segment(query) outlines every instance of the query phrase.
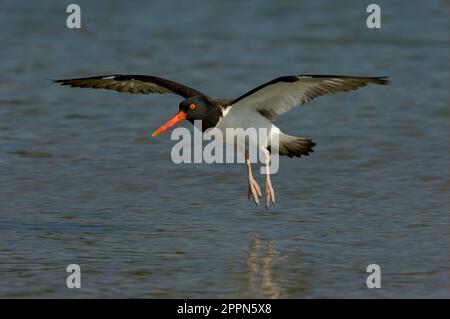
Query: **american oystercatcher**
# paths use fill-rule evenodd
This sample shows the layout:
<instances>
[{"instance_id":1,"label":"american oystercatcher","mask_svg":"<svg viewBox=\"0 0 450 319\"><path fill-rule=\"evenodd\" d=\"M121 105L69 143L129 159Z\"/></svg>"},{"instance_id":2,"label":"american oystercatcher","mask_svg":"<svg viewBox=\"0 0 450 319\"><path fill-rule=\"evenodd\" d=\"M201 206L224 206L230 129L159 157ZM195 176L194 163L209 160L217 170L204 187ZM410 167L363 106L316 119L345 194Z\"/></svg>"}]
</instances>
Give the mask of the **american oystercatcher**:
<instances>
[{"instance_id":1,"label":"american oystercatcher","mask_svg":"<svg viewBox=\"0 0 450 319\"><path fill-rule=\"evenodd\" d=\"M267 135L265 141L247 141L248 145L252 144L264 154L265 173L265 188L266 208L271 203L275 203L275 193L270 178L270 172L269 167L272 137L276 136L278 141L277 150L279 155L300 157L313 152L313 148L316 144L310 139L286 135L274 124L277 116L286 112L295 107L300 106L318 96L331 93L352 91L371 83L384 85L388 83L387 77L372 77L321 75L282 76L263 84L235 99L215 99L187 86L160 77L143 75L108 75L74 79L54 80L54 82L73 87L107 89L138 94L158 93L163 94L169 93L181 95L184 99L179 105L179 112L151 135L154 136L160 134L185 119L193 123L197 120L201 120L203 131L212 128L217 128L223 131L228 128L257 129L266 129ZM262 195L260 187L253 176L247 147L243 148L248 180L248 196L258 205ZM236 143L232 141L223 141L227 143Z\"/></svg>"}]
</instances>

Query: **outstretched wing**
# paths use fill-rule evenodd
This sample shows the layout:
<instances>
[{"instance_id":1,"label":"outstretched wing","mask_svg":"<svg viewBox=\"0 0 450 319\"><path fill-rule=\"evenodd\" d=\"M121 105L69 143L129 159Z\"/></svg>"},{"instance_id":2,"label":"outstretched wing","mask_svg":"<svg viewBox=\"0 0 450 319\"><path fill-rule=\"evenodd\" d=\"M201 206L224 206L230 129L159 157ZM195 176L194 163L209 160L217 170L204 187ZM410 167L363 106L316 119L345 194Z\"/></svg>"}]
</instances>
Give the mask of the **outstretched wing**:
<instances>
[{"instance_id":1,"label":"outstretched wing","mask_svg":"<svg viewBox=\"0 0 450 319\"><path fill-rule=\"evenodd\" d=\"M389 83L386 77L360 77L346 76L324 75L301 75L297 76L285 76L277 78L258 87L236 99L231 103L236 107L249 107L254 108L270 120L273 121L281 114L286 112L295 107L300 106L318 96L330 93L345 92L355 90L370 83L385 85Z\"/></svg>"},{"instance_id":2,"label":"outstretched wing","mask_svg":"<svg viewBox=\"0 0 450 319\"><path fill-rule=\"evenodd\" d=\"M198 91L186 86L173 81L154 76L140 75L107 75L105 76L99 76L83 78L71 79L55 80L52 82L73 87L90 88L115 90L121 92L148 94L152 93L169 94L177 94L185 98L188 98L193 96L204 95Z\"/></svg>"}]
</instances>

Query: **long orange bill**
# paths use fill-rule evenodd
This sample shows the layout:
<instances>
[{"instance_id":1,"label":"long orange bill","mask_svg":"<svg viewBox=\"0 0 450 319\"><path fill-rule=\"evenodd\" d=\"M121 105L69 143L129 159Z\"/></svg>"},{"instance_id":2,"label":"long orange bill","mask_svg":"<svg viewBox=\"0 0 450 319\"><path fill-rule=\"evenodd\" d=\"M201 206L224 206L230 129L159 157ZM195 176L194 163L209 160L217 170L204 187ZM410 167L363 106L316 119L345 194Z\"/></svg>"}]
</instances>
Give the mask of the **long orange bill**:
<instances>
[{"instance_id":1,"label":"long orange bill","mask_svg":"<svg viewBox=\"0 0 450 319\"><path fill-rule=\"evenodd\" d=\"M186 118L187 114L185 112L181 111L180 111L173 117L164 124L158 129L154 132L152 133L152 137L154 137L165 131L173 126L177 124Z\"/></svg>"}]
</instances>

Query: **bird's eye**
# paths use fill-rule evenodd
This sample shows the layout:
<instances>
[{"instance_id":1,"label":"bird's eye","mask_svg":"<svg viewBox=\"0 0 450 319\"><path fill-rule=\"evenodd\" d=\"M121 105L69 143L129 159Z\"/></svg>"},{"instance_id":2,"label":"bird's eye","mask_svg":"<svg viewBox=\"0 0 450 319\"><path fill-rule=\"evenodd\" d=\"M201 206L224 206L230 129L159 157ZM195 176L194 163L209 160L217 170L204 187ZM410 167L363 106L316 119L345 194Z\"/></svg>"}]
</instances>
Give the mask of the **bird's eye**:
<instances>
[{"instance_id":1,"label":"bird's eye","mask_svg":"<svg viewBox=\"0 0 450 319\"><path fill-rule=\"evenodd\" d=\"M189 109L192 110L196 109L197 105L195 103L191 103L190 105L189 103Z\"/></svg>"}]
</instances>

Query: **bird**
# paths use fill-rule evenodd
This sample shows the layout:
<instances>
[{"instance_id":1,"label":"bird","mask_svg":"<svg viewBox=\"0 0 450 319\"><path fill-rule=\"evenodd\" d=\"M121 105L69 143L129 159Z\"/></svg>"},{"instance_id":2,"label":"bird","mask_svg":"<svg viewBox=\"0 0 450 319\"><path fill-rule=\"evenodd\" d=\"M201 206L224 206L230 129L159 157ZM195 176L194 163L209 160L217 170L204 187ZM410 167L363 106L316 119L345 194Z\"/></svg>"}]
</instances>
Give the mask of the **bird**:
<instances>
[{"instance_id":1,"label":"bird","mask_svg":"<svg viewBox=\"0 0 450 319\"><path fill-rule=\"evenodd\" d=\"M178 113L155 131L152 135L154 137L167 130L185 119L193 124L196 120L201 120L203 132L215 128L223 131L229 128L247 128L266 129L267 133L263 142L248 140L242 149L247 172L247 178L248 198L258 206L262 195L261 189L253 175L249 153L249 147L253 144L263 155L265 169L265 205L268 209L270 204L275 204L275 193L270 176L270 155L276 146L279 155L291 157L308 156L316 145L311 139L293 136L284 133L276 124L278 116L306 103L319 96L327 94L352 91L370 84L386 85L390 82L387 76L372 77L364 76L323 75L296 75L280 76L253 89L236 98L226 99L212 98L201 92L180 83L157 76L145 75L129 75L118 74L80 78L52 80L55 83L72 87L102 89L106 89L137 94L176 94L184 98L179 104ZM276 137L279 145L271 145L271 140ZM237 140L228 141L224 139L224 143L235 144Z\"/></svg>"}]
</instances>

